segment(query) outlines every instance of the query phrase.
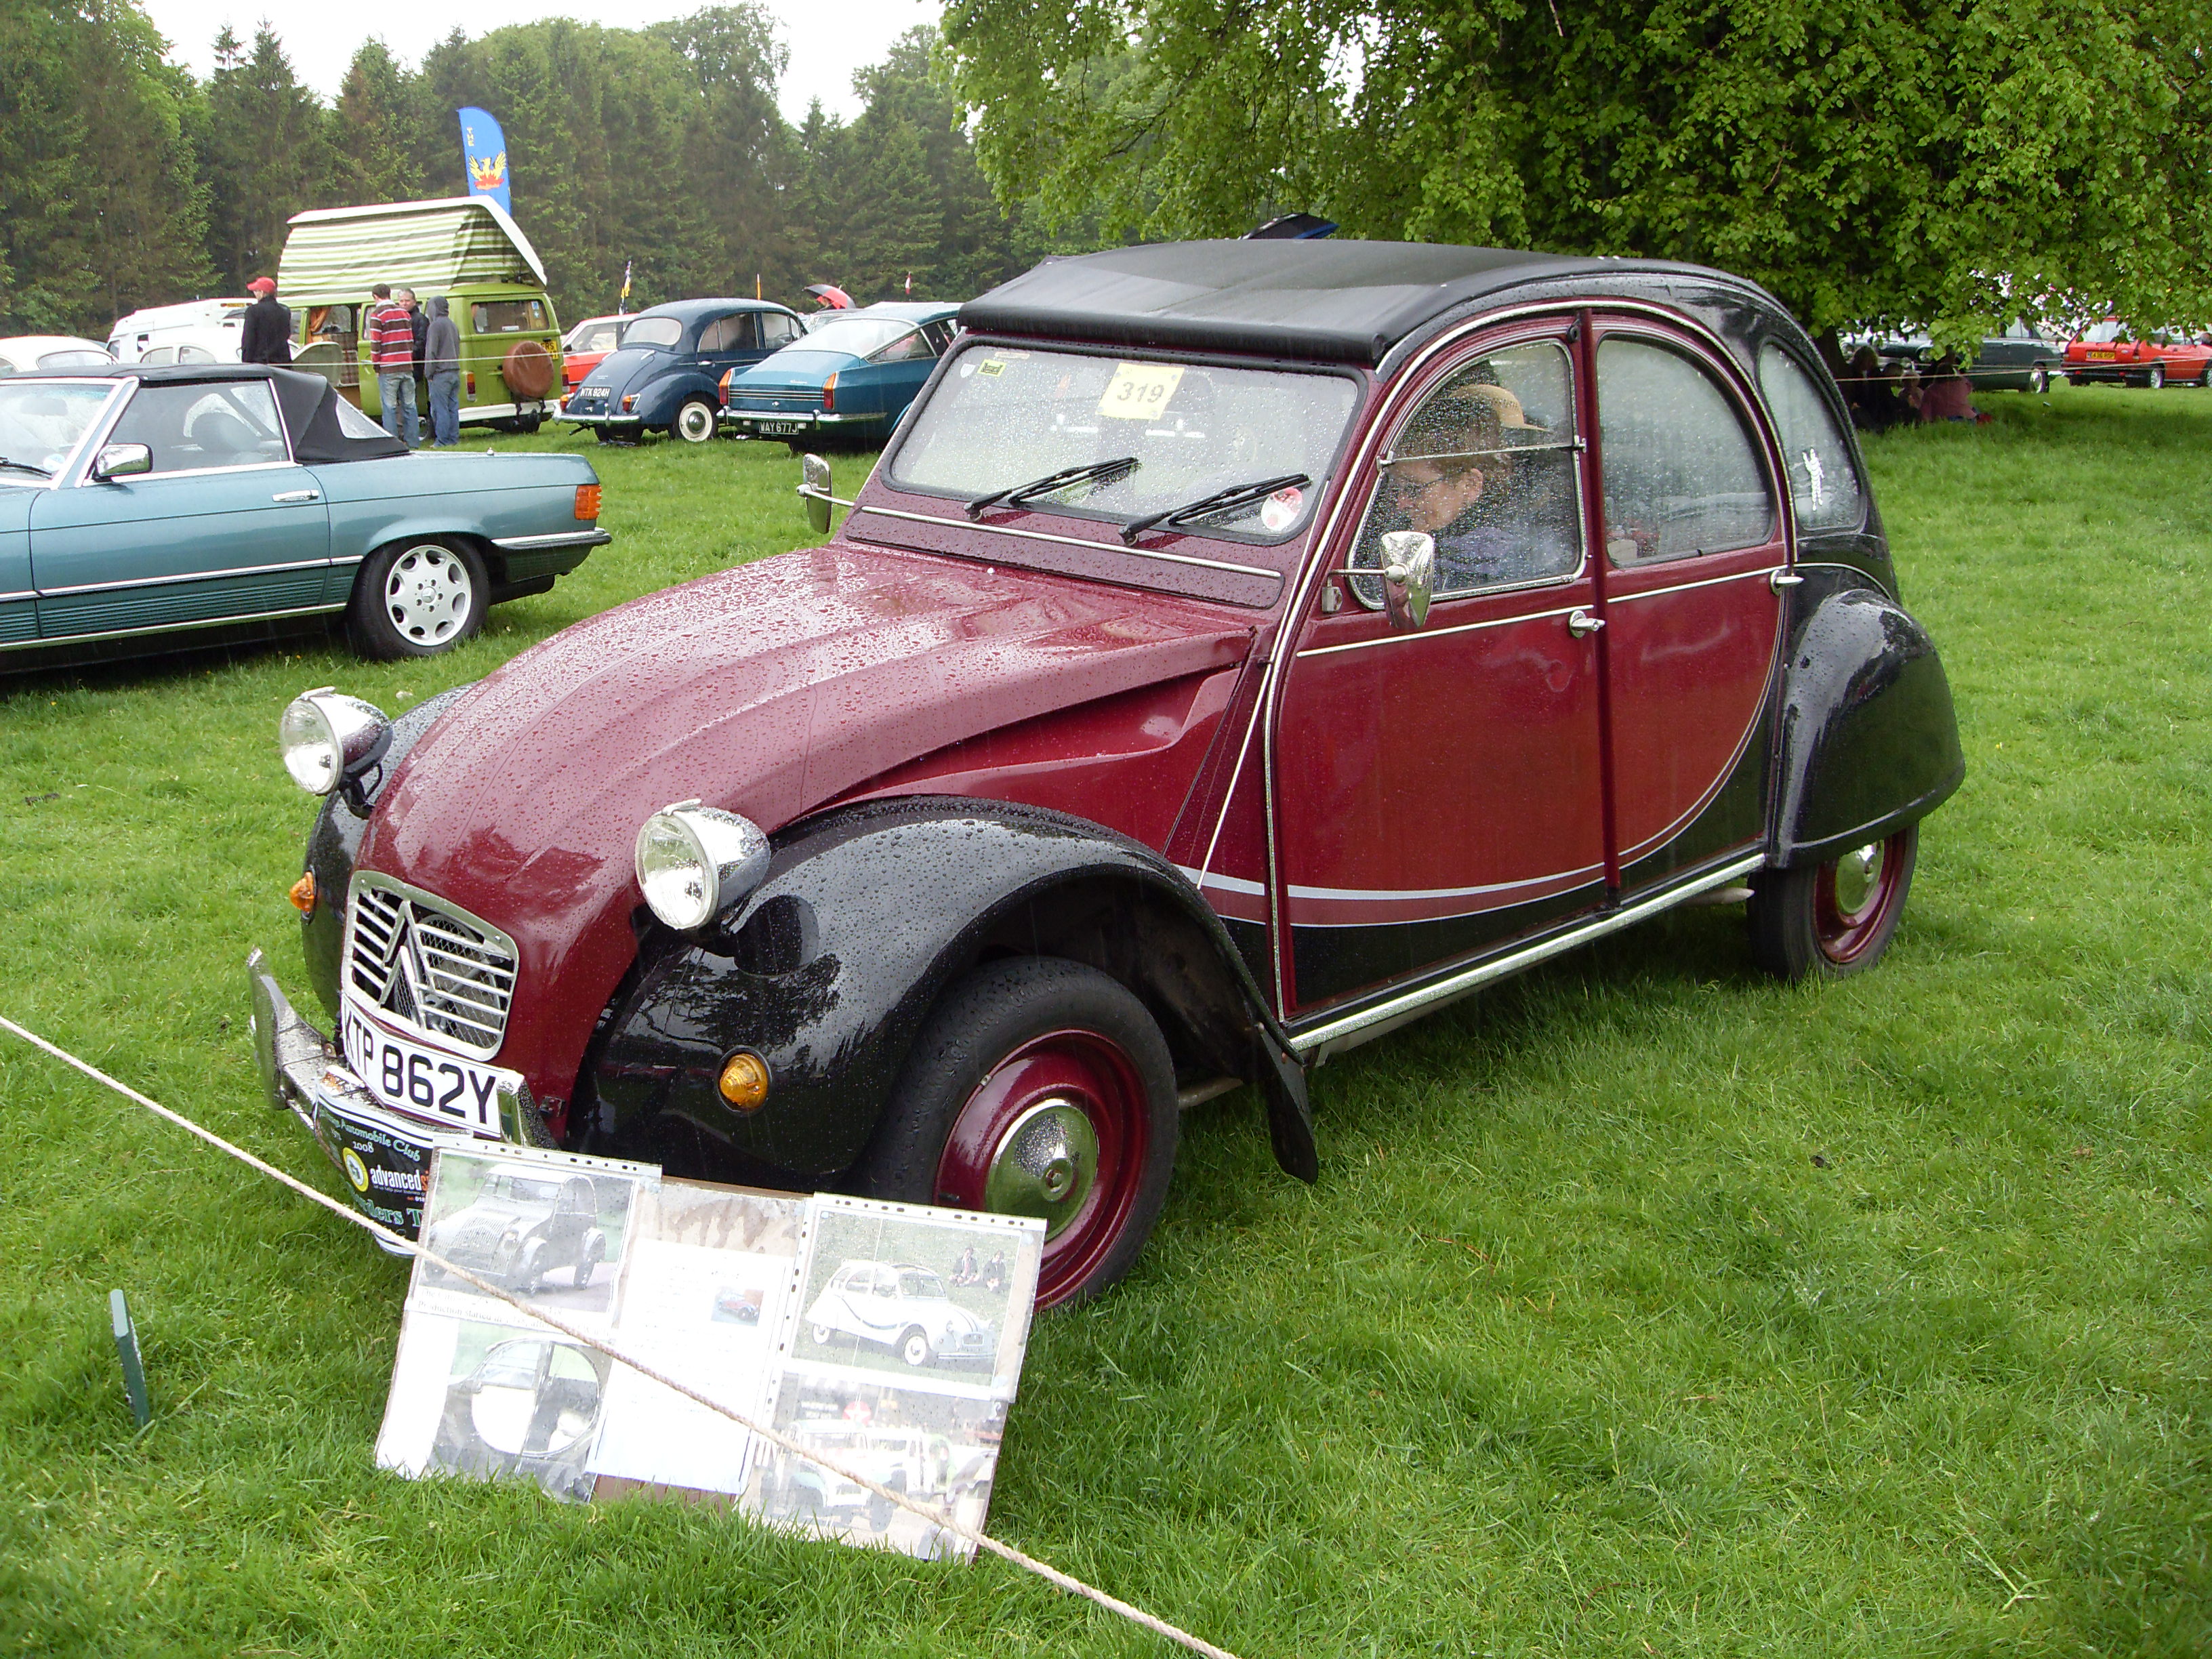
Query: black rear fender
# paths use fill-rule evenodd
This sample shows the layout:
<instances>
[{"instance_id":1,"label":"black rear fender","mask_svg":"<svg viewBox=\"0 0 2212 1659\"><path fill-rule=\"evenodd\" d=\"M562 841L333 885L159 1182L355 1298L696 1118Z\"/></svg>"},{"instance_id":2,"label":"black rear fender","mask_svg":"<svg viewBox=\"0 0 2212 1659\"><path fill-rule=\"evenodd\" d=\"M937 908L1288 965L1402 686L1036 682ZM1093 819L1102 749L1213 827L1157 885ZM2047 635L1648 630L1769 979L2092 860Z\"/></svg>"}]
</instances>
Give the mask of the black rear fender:
<instances>
[{"instance_id":1,"label":"black rear fender","mask_svg":"<svg viewBox=\"0 0 2212 1659\"><path fill-rule=\"evenodd\" d=\"M1796 590L1781 712L1771 855L1780 867L1820 861L1898 830L1934 810L1959 787L1966 769L1950 690L1939 656L1924 629L1893 600L1864 585L1858 573L1833 567L1806 566L1804 584Z\"/></svg>"}]
</instances>

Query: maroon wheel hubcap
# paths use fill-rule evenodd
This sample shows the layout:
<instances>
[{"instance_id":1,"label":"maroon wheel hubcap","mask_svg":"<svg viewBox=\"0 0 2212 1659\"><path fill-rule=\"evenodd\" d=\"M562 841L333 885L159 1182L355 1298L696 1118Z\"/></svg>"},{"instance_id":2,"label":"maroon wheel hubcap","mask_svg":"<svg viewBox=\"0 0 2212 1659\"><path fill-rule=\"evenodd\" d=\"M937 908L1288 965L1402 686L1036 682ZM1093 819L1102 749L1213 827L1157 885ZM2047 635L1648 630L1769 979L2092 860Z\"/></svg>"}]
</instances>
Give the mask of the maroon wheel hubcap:
<instances>
[{"instance_id":1,"label":"maroon wheel hubcap","mask_svg":"<svg viewBox=\"0 0 2212 1659\"><path fill-rule=\"evenodd\" d=\"M1100 1267L1124 1233L1141 1183L1149 1135L1144 1084L1134 1063L1119 1044L1096 1032L1068 1030L1036 1037L1007 1054L973 1092L955 1119L937 1170L938 1202L958 1207L1038 1216L1048 1227L1036 1303L1041 1309L1066 1299Z\"/></svg>"},{"instance_id":2,"label":"maroon wheel hubcap","mask_svg":"<svg viewBox=\"0 0 2212 1659\"><path fill-rule=\"evenodd\" d=\"M1814 884L1814 921L1817 943L1824 957L1838 966L1850 965L1872 949L1883 938L1901 900L1908 864L1909 831L1867 845L1820 867Z\"/></svg>"}]
</instances>

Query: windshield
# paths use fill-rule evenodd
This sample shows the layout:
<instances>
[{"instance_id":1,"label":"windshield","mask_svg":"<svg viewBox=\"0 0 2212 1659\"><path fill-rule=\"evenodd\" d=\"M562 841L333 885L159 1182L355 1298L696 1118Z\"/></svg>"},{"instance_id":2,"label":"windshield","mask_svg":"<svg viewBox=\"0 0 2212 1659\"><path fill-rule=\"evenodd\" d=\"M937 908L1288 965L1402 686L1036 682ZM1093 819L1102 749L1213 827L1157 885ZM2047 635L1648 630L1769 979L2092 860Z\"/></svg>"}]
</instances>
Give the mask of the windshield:
<instances>
[{"instance_id":1,"label":"windshield","mask_svg":"<svg viewBox=\"0 0 2212 1659\"><path fill-rule=\"evenodd\" d=\"M630 324L622 339L623 348L647 347L673 350L680 343L684 325L679 319L664 316L641 318Z\"/></svg>"},{"instance_id":2,"label":"windshield","mask_svg":"<svg viewBox=\"0 0 2212 1659\"><path fill-rule=\"evenodd\" d=\"M863 358L916 328L911 320L848 314L822 324L805 337L802 348L807 350L839 351Z\"/></svg>"},{"instance_id":3,"label":"windshield","mask_svg":"<svg viewBox=\"0 0 2212 1659\"><path fill-rule=\"evenodd\" d=\"M1238 368L979 345L963 349L921 410L896 453L890 478L899 488L968 500L1011 491L1024 499L1009 505L1128 526L1242 486L1304 475L1308 479L1211 515L1146 532L1152 544L1182 533L1278 540L1296 533L1309 520L1359 393L1357 382L1341 374ZM1057 473L1126 459L1135 463L1054 490L1028 495L1022 487Z\"/></svg>"},{"instance_id":4,"label":"windshield","mask_svg":"<svg viewBox=\"0 0 2212 1659\"><path fill-rule=\"evenodd\" d=\"M0 383L0 458L50 474L60 470L92 426L114 389L112 383L64 383L22 381ZM0 484L37 483L37 473L10 467L0 469Z\"/></svg>"}]
</instances>

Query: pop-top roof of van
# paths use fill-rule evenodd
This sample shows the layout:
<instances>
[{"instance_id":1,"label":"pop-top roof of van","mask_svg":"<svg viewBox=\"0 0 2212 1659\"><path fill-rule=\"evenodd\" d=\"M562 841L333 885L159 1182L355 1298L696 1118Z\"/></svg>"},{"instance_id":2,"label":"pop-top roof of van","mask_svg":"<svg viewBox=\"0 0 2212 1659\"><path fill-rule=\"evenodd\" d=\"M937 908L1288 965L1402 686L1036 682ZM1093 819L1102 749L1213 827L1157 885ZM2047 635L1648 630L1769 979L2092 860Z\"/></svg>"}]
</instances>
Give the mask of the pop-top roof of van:
<instances>
[{"instance_id":1,"label":"pop-top roof of van","mask_svg":"<svg viewBox=\"0 0 2212 1659\"><path fill-rule=\"evenodd\" d=\"M543 262L512 217L489 198L474 197L305 211L294 216L278 270L278 298L289 306L359 303L376 283L412 288L425 297L466 283L518 283L543 287L546 280Z\"/></svg>"}]
</instances>

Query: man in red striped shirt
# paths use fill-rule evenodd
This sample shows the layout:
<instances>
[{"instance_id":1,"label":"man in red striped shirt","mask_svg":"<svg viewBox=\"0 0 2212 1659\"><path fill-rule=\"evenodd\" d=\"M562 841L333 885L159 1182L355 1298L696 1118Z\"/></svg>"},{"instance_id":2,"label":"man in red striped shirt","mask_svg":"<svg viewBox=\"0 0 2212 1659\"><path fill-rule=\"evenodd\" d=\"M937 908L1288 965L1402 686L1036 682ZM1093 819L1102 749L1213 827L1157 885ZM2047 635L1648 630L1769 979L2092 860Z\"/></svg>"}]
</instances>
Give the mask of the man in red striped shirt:
<instances>
[{"instance_id":1,"label":"man in red striped shirt","mask_svg":"<svg viewBox=\"0 0 2212 1659\"><path fill-rule=\"evenodd\" d=\"M384 427L411 449L417 447L419 438L414 374L414 335L410 314L392 300L389 284L379 283L371 289L374 303L368 322L372 365L376 374Z\"/></svg>"}]
</instances>

